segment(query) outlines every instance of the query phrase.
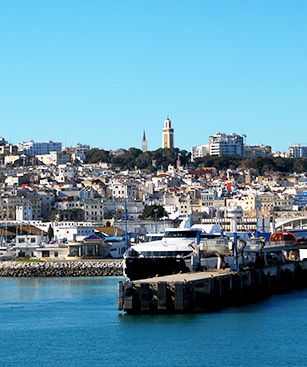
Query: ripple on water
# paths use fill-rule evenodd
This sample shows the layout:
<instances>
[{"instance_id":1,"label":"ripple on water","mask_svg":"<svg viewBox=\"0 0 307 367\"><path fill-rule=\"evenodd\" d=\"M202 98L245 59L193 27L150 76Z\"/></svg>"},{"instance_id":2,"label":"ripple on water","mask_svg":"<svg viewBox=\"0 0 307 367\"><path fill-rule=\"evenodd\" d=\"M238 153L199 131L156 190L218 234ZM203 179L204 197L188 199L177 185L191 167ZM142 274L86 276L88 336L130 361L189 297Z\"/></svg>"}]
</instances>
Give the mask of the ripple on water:
<instances>
[{"instance_id":1,"label":"ripple on water","mask_svg":"<svg viewBox=\"0 0 307 367\"><path fill-rule=\"evenodd\" d=\"M120 314L116 308L118 278L112 278L82 278L0 279L0 315L1 319L0 348L1 365L7 367L19 365L26 360L25 366L37 366L48 365L65 367L70 366L155 366L159 367L170 366L216 366L307 366L307 335L305 331L307 327L307 290L273 297L259 303L237 308L229 308L222 311L208 314L184 315L135 316Z\"/></svg>"}]
</instances>

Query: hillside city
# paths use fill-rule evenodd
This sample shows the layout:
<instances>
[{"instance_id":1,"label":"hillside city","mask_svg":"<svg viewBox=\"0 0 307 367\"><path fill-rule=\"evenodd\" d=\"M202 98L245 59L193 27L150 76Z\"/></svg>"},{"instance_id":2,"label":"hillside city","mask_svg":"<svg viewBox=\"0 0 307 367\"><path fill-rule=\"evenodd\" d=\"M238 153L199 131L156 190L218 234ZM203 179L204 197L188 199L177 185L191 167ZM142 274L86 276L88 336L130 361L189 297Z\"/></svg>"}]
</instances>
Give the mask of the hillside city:
<instances>
[{"instance_id":1,"label":"hillside city","mask_svg":"<svg viewBox=\"0 0 307 367\"><path fill-rule=\"evenodd\" d=\"M9 256L43 258L65 258L84 257L97 258L108 257L121 258L130 243L149 233L163 232L165 228L178 226L183 217L189 216L194 223L220 223L225 230L229 229L227 211L231 208L239 208L242 212L240 229L265 231L287 218L303 217L307 203L307 146L293 145L285 152L273 152L272 147L267 145L249 146L244 135L219 133L209 137L208 144L193 147L190 152L174 147L174 130L168 117L164 122L162 130L162 148L149 152L145 131L141 143L141 149L134 148L109 151L80 144L74 147L63 147L61 142L26 142L11 145L5 138L0 138L0 255Z\"/></svg>"}]
</instances>

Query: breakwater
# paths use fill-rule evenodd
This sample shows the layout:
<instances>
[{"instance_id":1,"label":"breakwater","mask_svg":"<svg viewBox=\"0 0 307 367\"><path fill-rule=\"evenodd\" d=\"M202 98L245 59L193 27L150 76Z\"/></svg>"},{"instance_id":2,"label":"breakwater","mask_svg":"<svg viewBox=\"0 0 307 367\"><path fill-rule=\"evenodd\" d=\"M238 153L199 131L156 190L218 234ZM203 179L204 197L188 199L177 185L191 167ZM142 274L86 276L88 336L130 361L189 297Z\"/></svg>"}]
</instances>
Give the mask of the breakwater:
<instances>
[{"instance_id":1,"label":"breakwater","mask_svg":"<svg viewBox=\"0 0 307 367\"><path fill-rule=\"evenodd\" d=\"M10 261L6 261L0 262L0 277L72 277L95 276L122 276L122 260L97 260L93 261L87 260L81 261L46 261L32 262Z\"/></svg>"}]
</instances>

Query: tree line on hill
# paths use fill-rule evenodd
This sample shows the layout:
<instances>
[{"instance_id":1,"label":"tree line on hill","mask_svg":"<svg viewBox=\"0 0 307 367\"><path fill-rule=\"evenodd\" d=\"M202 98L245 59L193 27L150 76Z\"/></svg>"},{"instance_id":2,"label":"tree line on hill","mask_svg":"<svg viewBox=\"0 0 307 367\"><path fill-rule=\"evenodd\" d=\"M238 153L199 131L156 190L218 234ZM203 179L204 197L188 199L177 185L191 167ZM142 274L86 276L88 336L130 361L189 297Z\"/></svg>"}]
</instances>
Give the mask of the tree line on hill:
<instances>
[{"instance_id":1,"label":"tree line on hill","mask_svg":"<svg viewBox=\"0 0 307 367\"><path fill-rule=\"evenodd\" d=\"M142 170L155 171L162 168L166 169L170 164L175 165L179 154L182 165L186 166L191 159L191 153L184 150L179 150L178 148L170 149L160 149L153 151L148 151L144 153L140 149L132 148L126 150L122 150L118 153L115 153L101 149L95 149L97 148L89 150L86 154L86 158L85 163L95 164L96 163L106 163L111 164L114 168L127 169L132 170L136 168Z\"/></svg>"},{"instance_id":2,"label":"tree line on hill","mask_svg":"<svg viewBox=\"0 0 307 367\"><path fill-rule=\"evenodd\" d=\"M230 169L251 169L256 170L261 176L266 172L275 172L302 173L307 172L307 158L283 158L279 157L257 158L249 159L231 156L215 157L217 156L208 156L191 161L191 153L177 148L169 149L159 149L143 153L141 149L131 148L127 150L121 150L120 153L115 153L101 149L95 148L89 150L86 154L86 159L85 163L89 164L102 163L106 163L111 164L113 168L117 168L122 170L127 169L131 170L136 169L145 170L153 172L162 168L165 170L170 164L175 166L179 156L179 158L182 166L191 169L197 169L205 167L213 167L220 171Z\"/></svg>"}]
</instances>

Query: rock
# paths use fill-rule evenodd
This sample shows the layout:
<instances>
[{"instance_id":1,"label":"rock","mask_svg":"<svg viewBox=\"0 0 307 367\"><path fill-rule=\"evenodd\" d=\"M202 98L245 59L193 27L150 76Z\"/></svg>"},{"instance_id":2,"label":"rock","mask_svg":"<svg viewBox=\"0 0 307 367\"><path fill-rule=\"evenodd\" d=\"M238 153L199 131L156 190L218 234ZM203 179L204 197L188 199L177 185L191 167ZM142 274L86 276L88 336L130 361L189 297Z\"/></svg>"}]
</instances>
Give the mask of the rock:
<instances>
[{"instance_id":1,"label":"rock","mask_svg":"<svg viewBox=\"0 0 307 367\"><path fill-rule=\"evenodd\" d=\"M81 260L79 261L50 261L30 262L10 261L0 262L0 277L52 277L75 276L123 276L122 267L122 260L99 260L93 261Z\"/></svg>"}]
</instances>

